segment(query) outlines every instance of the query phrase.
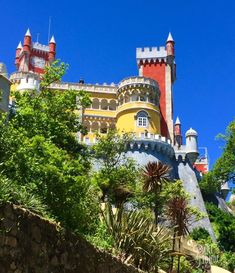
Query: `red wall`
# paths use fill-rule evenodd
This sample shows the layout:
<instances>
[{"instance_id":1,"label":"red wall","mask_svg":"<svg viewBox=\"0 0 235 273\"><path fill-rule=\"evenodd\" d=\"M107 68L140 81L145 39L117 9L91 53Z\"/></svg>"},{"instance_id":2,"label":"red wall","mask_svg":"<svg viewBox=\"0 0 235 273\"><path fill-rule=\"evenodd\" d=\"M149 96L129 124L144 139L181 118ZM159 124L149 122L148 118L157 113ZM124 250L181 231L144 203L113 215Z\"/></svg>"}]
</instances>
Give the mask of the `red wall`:
<instances>
[{"instance_id":1,"label":"red wall","mask_svg":"<svg viewBox=\"0 0 235 273\"><path fill-rule=\"evenodd\" d=\"M159 85L160 91L160 109L162 117L161 122L161 134L164 136L168 137L168 130L166 122L166 106L165 79L165 70L166 64L164 63L150 63L146 64L143 64L143 76L151 78L157 81Z\"/></svg>"}]
</instances>

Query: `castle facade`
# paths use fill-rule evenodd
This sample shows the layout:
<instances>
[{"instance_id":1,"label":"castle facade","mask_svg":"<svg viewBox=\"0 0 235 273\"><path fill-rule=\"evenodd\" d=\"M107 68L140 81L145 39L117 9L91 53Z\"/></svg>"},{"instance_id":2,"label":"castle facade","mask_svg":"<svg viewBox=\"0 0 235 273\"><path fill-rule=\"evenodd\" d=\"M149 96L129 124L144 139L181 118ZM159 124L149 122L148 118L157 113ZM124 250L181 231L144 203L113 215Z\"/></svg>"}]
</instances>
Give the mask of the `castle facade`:
<instances>
[{"instance_id":1,"label":"castle facade","mask_svg":"<svg viewBox=\"0 0 235 273\"><path fill-rule=\"evenodd\" d=\"M185 189L191 196L191 204L196 207L205 214L205 217L195 224L197 226L202 226L206 228L214 239L213 231L205 208L204 203L198 184L199 173L197 169L201 172L206 172L208 168L208 164L207 160L198 160L198 134L194 129L190 128L183 137L179 117L173 123L173 85L176 79L175 48L175 43L170 32L164 47L136 48L136 57L138 69L138 75L121 80L118 84L103 85L95 84L86 84L82 80L77 83L69 83L63 82L53 83L50 88L57 90L84 90L90 94L91 101L91 105L82 112L82 120L87 129L87 135L79 135L80 141L89 145L97 142L96 133L105 134L110 130L115 128L120 132L129 132L133 134L134 138L128 149L127 154L136 160L139 165L144 165L150 161L159 160L171 166L173 178L181 180ZM53 36L48 45L42 45L32 42L31 35L28 29L25 35L23 45L19 44L16 50L15 65L16 63L16 71L11 75L12 89L21 91L33 89L39 90L39 83L41 76L44 72L45 66L50 64L55 59L56 51L56 44Z\"/></svg>"}]
</instances>

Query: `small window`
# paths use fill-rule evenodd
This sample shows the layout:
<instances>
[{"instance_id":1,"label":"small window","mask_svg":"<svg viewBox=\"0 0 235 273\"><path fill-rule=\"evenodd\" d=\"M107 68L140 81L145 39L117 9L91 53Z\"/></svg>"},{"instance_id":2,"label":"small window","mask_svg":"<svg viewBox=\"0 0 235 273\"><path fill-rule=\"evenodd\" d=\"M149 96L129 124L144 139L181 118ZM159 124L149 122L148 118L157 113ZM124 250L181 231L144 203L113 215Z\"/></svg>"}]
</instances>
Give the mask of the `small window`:
<instances>
[{"instance_id":1,"label":"small window","mask_svg":"<svg viewBox=\"0 0 235 273\"><path fill-rule=\"evenodd\" d=\"M137 125L138 127L142 127L144 128L148 127L148 114L146 112L142 111L138 113L137 116Z\"/></svg>"}]
</instances>

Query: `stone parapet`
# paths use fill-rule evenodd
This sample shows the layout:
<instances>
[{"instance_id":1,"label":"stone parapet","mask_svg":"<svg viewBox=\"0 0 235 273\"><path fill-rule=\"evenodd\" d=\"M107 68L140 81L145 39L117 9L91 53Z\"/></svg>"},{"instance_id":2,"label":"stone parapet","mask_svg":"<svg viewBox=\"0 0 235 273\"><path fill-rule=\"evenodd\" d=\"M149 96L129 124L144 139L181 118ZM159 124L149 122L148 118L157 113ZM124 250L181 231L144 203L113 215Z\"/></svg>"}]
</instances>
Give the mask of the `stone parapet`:
<instances>
[{"instance_id":1,"label":"stone parapet","mask_svg":"<svg viewBox=\"0 0 235 273\"><path fill-rule=\"evenodd\" d=\"M32 78L39 81L40 80L40 76L38 74L31 72L24 72L20 71L22 72L15 72L11 74L10 79L13 83L20 83L21 79L26 79L27 77Z\"/></svg>"},{"instance_id":2,"label":"stone parapet","mask_svg":"<svg viewBox=\"0 0 235 273\"><path fill-rule=\"evenodd\" d=\"M170 139L168 139L162 136L158 135L148 134L150 135L139 137L135 137L135 139L129 144L129 148L130 150L137 149L139 150L144 149L145 151L149 150L150 151L156 151L167 156L167 157L172 158L174 157L174 150L171 144L171 143Z\"/></svg>"},{"instance_id":3,"label":"stone parapet","mask_svg":"<svg viewBox=\"0 0 235 273\"><path fill-rule=\"evenodd\" d=\"M161 61L166 61L167 56L167 52L164 46L160 46L162 47L151 47L137 48L136 51L136 57L138 65L141 61L143 62L148 61L148 62L160 60Z\"/></svg>"},{"instance_id":4,"label":"stone parapet","mask_svg":"<svg viewBox=\"0 0 235 273\"><path fill-rule=\"evenodd\" d=\"M41 43L36 42L34 43L33 44L33 49L41 51L49 52L49 46L40 44Z\"/></svg>"},{"instance_id":5,"label":"stone parapet","mask_svg":"<svg viewBox=\"0 0 235 273\"><path fill-rule=\"evenodd\" d=\"M118 92L119 91L126 87L131 87L129 86L136 87L142 87L140 86L147 87L152 87L157 89L158 90L159 88L158 83L156 81L149 78L143 77L130 77L123 79L119 84Z\"/></svg>"},{"instance_id":6,"label":"stone parapet","mask_svg":"<svg viewBox=\"0 0 235 273\"><path fill-rule=\"evenodd\" d=\"M114 84L109 85L105 84L101 85L95 84L96 85L91 84L69 83L54 83L50 85L51 90L52 89L65 90L78 90L76 91L82 90L90 92L101 93L111 93L116 94L117 88L118 87Z\"/></svg>"}]
</instances>

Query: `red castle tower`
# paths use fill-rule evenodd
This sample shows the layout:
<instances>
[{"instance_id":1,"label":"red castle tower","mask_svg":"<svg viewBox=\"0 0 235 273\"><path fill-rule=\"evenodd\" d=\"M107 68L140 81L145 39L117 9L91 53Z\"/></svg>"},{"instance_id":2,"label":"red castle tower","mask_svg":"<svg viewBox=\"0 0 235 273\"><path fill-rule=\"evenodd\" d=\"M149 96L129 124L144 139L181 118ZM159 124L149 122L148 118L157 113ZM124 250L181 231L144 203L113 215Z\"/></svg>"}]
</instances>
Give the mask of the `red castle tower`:
<instances>
[{"instance_id":1,"label":"red castle tower","mask_svg":"<svg viewBox=\"0 0 235 273\"><path fill-rule=\"evenodd\" d=\"M176 78L176 70L174 50L174 45L175 43L172 37L171 33L169 33L166 43L166 46L158 48L157 47L147 48L137 48L137 60L139 71L139 75L142 76L152 78L158 82L161 94L160 95L161 126L161 134L166 137L171 139L173 142L174 138L173 113L173 105L172 86Z\"/></svg>"},{"instance_id":2,"label":"red castle tower","mask_svg":"<svg viewBox=\"0 0 235 273\"><path fill-rule=\"evenodd\" d=\"M181 128L181 124L179 118L177 117L174 127L174 145L177 145L179 148L182 144L182 137Z\"/></svg>"},{"instance_id":3,"label":"red castle tower","mask_svg":"<svg viewBox=\"0 0 235 273\"><path fill-rule=\"evenodd\" d=\"M40 75L44 73L44 70L45 66L49 64L55 60L56 50L56 43L53 35L48 45L43 45L37 42L32 42L32 38L29 29L28 29L24 37L24 42L22 47L21 41L19 44L16 50L15 63L17 70L17 72L32 72Z\"/></svg>"}]
</instances>

